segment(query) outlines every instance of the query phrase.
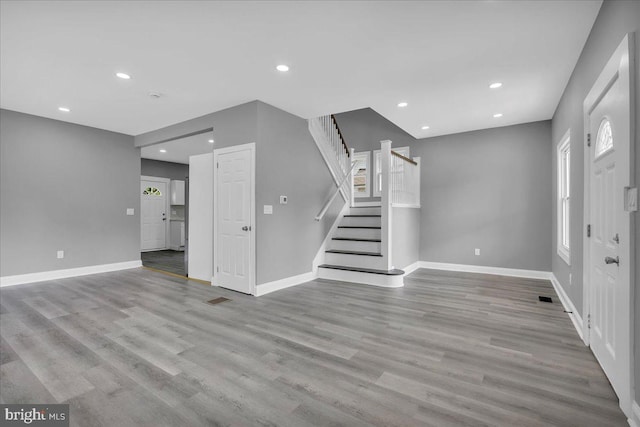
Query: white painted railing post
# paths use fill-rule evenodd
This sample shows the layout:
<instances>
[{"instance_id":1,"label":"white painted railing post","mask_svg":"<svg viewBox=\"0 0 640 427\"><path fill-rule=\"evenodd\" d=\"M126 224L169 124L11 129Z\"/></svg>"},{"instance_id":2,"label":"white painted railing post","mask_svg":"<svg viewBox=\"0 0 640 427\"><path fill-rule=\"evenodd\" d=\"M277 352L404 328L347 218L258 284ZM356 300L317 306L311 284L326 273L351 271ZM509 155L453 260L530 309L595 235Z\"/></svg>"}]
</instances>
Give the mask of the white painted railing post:
<instances>
[{"instance_id":1,"label":"white painted railing post","mask_svg":"<svg viewBox=\"0 0 640 427\"><path fill-rule=\"evenodd\" d=\"M350 202L350 207L354 207L355 206L355 202L354 181L354 174L355 173L351 172L350 177L350 188L349 192L350 198L349 204ZM349 160L351 165L354 162L355 150L356 149L352 148L350 150L350 155ZM349 167L349 171L353 168Z\"/></svg>"},{"instance_id":2,"label":"white painted railing post","mask_svg":"<svg viewBox=\"0 0 640 427\"><path fill-rule=\"evenodd\" d=\"M421 205L421 195L420 191L421 191L420 185L421 179L421 157L414 157L413 159L417 164L415 171L413 186L415 192L414 195L413 204L418 207L422 206Z\"/></svg>"},{"instance_id":3,"label":"white painted railing post","mask_svg":"<svg viewBox=\"0 0 640 427\"><path fill-rule=\"evenodd\" d=\"M384 139L381 143L381 153L380 151L382 177L381 190L381 253L386 265L386 269L389 270L392 268L392 240L391 231L392 202L391 151L391 147L392 141Z\"/></svg>"}]
</instances>

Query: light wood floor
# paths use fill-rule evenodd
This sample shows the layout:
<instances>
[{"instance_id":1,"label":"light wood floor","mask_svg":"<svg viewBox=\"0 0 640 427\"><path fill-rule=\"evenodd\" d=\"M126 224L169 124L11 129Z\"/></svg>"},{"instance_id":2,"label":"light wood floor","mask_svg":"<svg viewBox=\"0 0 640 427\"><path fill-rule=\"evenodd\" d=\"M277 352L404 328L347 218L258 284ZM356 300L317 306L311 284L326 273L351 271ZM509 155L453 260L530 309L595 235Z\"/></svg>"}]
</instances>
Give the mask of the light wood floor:
<instances>
[{"instance_id":1,"label":"light wood floor","mask_svg":"<svg viewBox=\"0 0 640 427\"><path fill-rule=\"evenodd\" d=\"M257 298L141 269L1 289L0 294L0 400L5 403L70 403L72 426L316 426L626 426L612 389L589 350L584 347L547 281L425 270L415 272L402 289L387 289L334 282L316 281ZM205 302L221 295L232 299L215 306ZM538 302L538 295L553 296L554 304Z\"/></svg>"}]
</instances>

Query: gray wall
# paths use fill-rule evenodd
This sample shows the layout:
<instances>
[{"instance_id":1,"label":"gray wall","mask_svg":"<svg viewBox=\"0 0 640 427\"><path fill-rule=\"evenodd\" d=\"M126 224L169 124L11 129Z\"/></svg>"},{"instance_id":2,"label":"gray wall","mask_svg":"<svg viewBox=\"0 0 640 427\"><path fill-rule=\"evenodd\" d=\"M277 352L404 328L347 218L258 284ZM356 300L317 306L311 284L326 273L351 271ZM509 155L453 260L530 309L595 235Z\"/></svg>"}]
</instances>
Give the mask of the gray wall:
<instances>
[{"instance_id":1,"label":"gray wall","mask_svg":"<svg viewBox=\"0 0 640 427\"><path fill-rule=\"evenodd\" d=\"M640 184L640 150L637 143L640 137L640 69L637 62L640 57L640 1L613 1L605 0L582 52L552 120L552 139L555 147L567 130L571 129L572 134L571 147L571 252L571 263L570 267L557 255L555 245L556 233L555 174L552 187L554 191L553 204L553 233L552 270L563 288L581 315L583 300L582 272L583 266L582 257L584 229L583 216L584 166L583 115L583 101L608 60L627 32L636 32L635 56L636 60L635 67L636 126L635 141L635 184ZM640 290L640 264L637 260L638 252L636 252L635 273L635 383L640 385L640 314ZM635 213L636 232L635 243L636 251L640 248L640 232L638 232L638 214ZM556 169L555 148L553 154L553 165ZM572 273L572 285L569 284L569 273ZM640 400L637 390L635 401Z\"/></svg>"},{"instance_id":2,"label":"gray wall","mask_svg":"<svg viewBox=\"0 0 640 427\"><path fill-rule=\"evenodd\" d=\"M147 159L142 158L141 161L141 175L145 176L162 177L174 180L180 180L184 181L189 174L189 165L177 163Z\"/></svg>"},{"instance_id":3,"label":"gray wall","mask_svg":"<svg viewBox=\"0 0 640 427\"><path fill-rule=\"evenodd\" d=\"M308 129L307 121L301 118L259 101L258 106L258 136L256 173L257 235L257 274L259 284L309 272L314 258L344 202L339 196L321 222L313 220L321 209L330 189L335 188L329 171ZM264 204L273 205L273 215L263 215ZM288 195L287 205L279 205L279 195Z\"/></svg>"},{"instance_id":4,"label":"gray wall","mask_svg":"<svg viewBox=\"0 0 640 427\"><path fill-rule=\"evenodd\" d=\"M133 137L111 132L6 110L0 110L0 233L2 237L0 251L0 275L5 276L129 261L140 260L140 225L139 208L140 152L133 145ZM56 259L56 250L65 250L65 259ZM126 216L126 208L135 208L136 216Z\"/></svg>"},{"instance_id":5,"label":"gray wall","mask_svg":"<svg viewBox=\"0 0 640 427\"><path fill-rule=\"evenodd\" d=\"M551 270L551 188L552 182L550 122L544 121L417 140L411 147L411 156L421 157L421 202L422 206L420 259L426 261L545 271ZM481 250L481 256L474 256L474 247Z\"/></svg>"},{"instance_id":6,"label":"gray wall","mask_svg":"<svg viewBox=\"0 0 640 427\"><path fill-rule=\"evenodd\" d=\"M421 157L421 161L420 260L428 261L547 271L551 271L551 184L552 180L550 122L546 121L416 140L370 108L335 115L347 144L359 151L378 149L380 140L390 139L393 147L410 146L412 157ZM481 256L474 256L474 248L481 248Z\"/></svg>"},{"instance_id":7,"label":"gray wall","mask_svg":"<svg viewBox=\"0 0 640 427\"><path fill-rule=\"evenodd\" d=\"M252 142L256 142L256 257L257 285L311 271L313 259L343 203L339 198L321 222L315 222L314 217L318 212L333 183L331 176L308 130L306 121L262 102L255 101L135 137L136 144L142 146L212 127L215 140L215 149ZM274 215L263 215L263 207L266 203L273 206ZM288 195L288 205L279 205L279 195Z\"/></svg>"},{"instance_id":8,"label":"gray wall","mask_svg":"<svg viewBox=\"0 0 640 427\"><path fill-rule=\"evenodd\" d=\"M414 208L392 208L392 260L392 264L395 268L402 269L418 261L419 261L420 235L420 224L421 210Z\"/></svg>"}]
</instances>

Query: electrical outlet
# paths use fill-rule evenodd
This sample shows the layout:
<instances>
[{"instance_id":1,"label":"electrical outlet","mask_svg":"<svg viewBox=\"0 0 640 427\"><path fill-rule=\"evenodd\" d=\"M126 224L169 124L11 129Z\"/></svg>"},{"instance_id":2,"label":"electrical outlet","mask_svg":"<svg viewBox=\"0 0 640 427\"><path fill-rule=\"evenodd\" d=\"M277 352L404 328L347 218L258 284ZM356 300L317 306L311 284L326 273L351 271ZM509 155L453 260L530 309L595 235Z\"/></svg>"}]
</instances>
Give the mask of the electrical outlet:
<instances>
[{"instance_id":1,"label":"electrical outlet","mask_svg":"<svg viewBox=\"0 0 640 427\"><path fill-rule=\"evenodd\" d=\"M126 211L126 215L131 216L133 216L135 212L134 208L127 208Z\"/></svg>"},{"instance_id":2,"label":"electrical outlet","mask_svg":"<svg viewBox=\"0 0 640 427\"><path fill-rule=\"evenodd\" d=\"M59 259L63 259L64 257L64 251L62 250L58 250L57 253L57 258Z\"/></svg>"},{"instance_id":3,"label":"electrical outlet","mask_svg":"<svg viewBox=\"0 0 640 427\"><path fill-rule=\"evenodd\" d=\"M271 205L264 205L263 209L263 213L268 215L273 214L273 206Z\"/></svg>"},{"instance_id":4,"label":"electrical outlet","mask_svg":"<svg viewBox=\"0 0 640 427\"><path fill-rule=\"evenodd\" d=\"M475 255L478 256L480 255L480 250L479 248L475 248Z\"/></svg>"}]
</instances>

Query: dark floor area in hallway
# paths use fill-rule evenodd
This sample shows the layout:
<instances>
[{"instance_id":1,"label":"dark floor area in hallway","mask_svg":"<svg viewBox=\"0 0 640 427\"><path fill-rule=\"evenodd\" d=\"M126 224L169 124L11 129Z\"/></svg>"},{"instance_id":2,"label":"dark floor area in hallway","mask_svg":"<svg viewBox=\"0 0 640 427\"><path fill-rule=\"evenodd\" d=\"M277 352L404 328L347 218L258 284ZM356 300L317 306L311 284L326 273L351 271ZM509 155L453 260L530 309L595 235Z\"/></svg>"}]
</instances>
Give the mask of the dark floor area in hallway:
<instances>
[{"instance_id":1,"label":"dark floor area in hallway","mask_svg":"<svg viewBox=\"0 0 640 427\"><path fill-rule=\"evenodd\" d=\"M184 276L186 276L185 261L185 251L161 250L157 251L141 252L141 258L143 266L160 270Z\"/></svg>"}]
</instances>

